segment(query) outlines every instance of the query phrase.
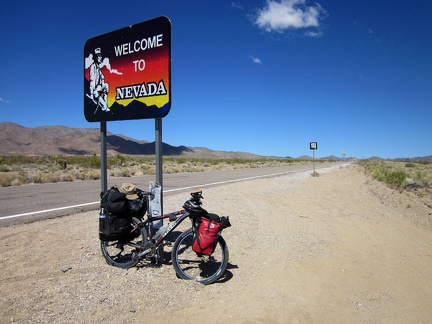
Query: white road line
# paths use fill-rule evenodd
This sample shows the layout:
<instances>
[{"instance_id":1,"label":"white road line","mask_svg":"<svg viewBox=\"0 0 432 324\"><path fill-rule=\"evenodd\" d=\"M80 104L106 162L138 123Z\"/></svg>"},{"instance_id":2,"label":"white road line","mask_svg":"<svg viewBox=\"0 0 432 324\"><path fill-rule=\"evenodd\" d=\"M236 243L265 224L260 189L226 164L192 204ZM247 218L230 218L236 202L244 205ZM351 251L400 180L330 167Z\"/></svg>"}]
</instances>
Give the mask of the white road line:
<instances>
[{"instance_id":1,"label":"white road line","mask_svg":"<svg viewBox=\"0 0 432 324\"><path fill-rule=\"evenodd\" d=\"M256 179L266 177L268 177L280 175L297 172L302 171L308 171L306 170L297 170L295 171L283 172L258 176L251 177L238 179L224 181L198 185L180 188L167 190L163 192L171 192L183 190L209 186L221 184L225 184L230 183Z\"/></svg>"},{"instance_id":2,"label":"white road line","mask_svg":"<svg viewBox=\"0 0 432 324\"><path fill-rule=\"evenodd\" d=\"M15 215L7 216L0 217L0 220L14 218L21 217L38 214L50 212L55 211L63 210L73 208L86 206L99 203L101 202L90 202L92 203L88 203L70 206L62 207L51 209L39 211L32 212L20 214Z\"/></svg>"},{"instance_id":3,"label":"white road line","mask_svg":"<svg viewBox=\"0 0 432 324\"><path fill-rule=\"evenodd\" d=\"M309 171L307 170L295 170L293 171L283 172L263 175L231 180L224 181L211 183L192 186L173 189L162 191L165 193L178 191L196 188L201 187L205 187L215 185L225 184L230 183L256 179L267 177L276 176L291 173L299 172L304 171ZM82 204L70 206L56 208L45 210L26 213L0 217L0 220L10 219L15 218L33 215L51 212L74 208L87 206L100 203L98 200L97 202L93 202Z\"/></svg>"}]
</instances>

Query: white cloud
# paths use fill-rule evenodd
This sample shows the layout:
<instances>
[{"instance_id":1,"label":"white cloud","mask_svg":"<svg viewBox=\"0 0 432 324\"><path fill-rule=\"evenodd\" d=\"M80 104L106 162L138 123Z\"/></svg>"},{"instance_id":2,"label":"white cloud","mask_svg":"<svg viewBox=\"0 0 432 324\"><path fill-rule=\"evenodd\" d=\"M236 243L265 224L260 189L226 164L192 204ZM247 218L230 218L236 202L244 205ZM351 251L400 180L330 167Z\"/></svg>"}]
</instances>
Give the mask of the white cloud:
<instances>
[{"instance_id":1,"label":"white cloud","mask_svg":"<svg viewBox=\"0 0 432 324\"><path fill-rule=\"evenodd\" d=\"M323 33L320 31L317 32L309 31L304 34L304 35L308 37L312 37L317 38L323 36Z\"/></svg>"},{"instance_id":2,"label":"white cloud","mask_svg":"<svg viewBox=\"0 0 432 324\"><path fill-rule=\"evenodd\" d=\"M255 20L256 25L268 32L273 31L282 32L288 29L295 29L311 27L320 27L320 15L324 14L325 10L320 5L316 3L315 6L306 6L306 0L267 0L267 6L259 10L258 15Z\"/></svg>"},{"instance_id":3,"label":"white cloud","mask_svg":"<svg viewBox=\"0 0 432 324\"><path fill-rule=\"evenodd\" d=\"M262 62L258 57L250 56L250 60L251 59L253 63L258 64L262 64Z\"/></svg>"},{"instance_id":4,"label":"white cloud","mask_svg":"<svg viewBox=\"0 0 432 324\"><path fill-rule=\"evenodd\" d=\"M243 10L243 6L239 3L235 2L233 2L232 1L231 6L233 9L238 9Z\"/></svg>"},{"instance_id":5,"label":"white cloud","mask_svg":"<svg viewBox=\"0 0 432 324\"><path fill-rule=\"evenodd\" d=\"M5 99L1 97L0 98L0 102L9 103L10 103L10 101Z\"/></svg>"}]
</instances>

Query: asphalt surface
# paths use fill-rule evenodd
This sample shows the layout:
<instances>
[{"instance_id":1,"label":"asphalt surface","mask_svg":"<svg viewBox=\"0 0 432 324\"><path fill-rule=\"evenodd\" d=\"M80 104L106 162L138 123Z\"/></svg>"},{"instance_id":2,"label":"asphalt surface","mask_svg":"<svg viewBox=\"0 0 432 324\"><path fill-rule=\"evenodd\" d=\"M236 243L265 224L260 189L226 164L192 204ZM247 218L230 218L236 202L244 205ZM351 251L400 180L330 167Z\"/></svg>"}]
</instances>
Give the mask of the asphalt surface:
<instances>
[{"instance_id":1,"label":"asphalt surface","mask_svg":"<svg viewBox=\"0 0 432 324\"><path fill-rule=\"evenodd\" d=\"M82 181L42 184L36 184L13 187L0 187L0 226L4 226L42 219L68 215L81 212L98 209L101 189L101 179L92 181ZM174 174L168 174L163 176L163 191L165 196L181 191L188 192L210 186L217 186L232 182L249 180L262 177L275 177L290 173L308 170L312 170L312 164L306 165L292 165L288 166L215 171ZM149 182L155 181L155 175L149 176L118 178L108 178L108 187L125 182L129 182L144 190L148 190ZM320 163L315 165L316 171L339 163Z\"/></svg>"}]
</instances>

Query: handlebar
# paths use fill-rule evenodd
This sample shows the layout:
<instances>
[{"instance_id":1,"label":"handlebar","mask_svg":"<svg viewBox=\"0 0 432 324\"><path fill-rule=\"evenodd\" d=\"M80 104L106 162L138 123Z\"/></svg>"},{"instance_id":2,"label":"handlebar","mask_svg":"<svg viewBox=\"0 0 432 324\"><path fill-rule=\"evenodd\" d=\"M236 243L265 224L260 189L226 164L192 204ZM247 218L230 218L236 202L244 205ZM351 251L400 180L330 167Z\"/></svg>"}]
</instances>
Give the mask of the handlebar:
<instances>
[{"instance_id":1,"label":"handlebar","mask_svg":"<svg viewBox=\"0 0 432 324\"><path fill-rule=\"evenodd\" d=\"M190 193L191 197L189 200L190 201L194 204L198 206L202 205L202 201L201 200L205 198L202 195L202 190L198 190ZM140 198L147 196L150 200L154 198L154 194L150 192L142 190L143 189L136 188L137 193Z\"/></svg>"},{"instance_id":2,"label":"handlebar","mask_svg":"<svg viewBox=\"0 0 432 324\"><path fill-rule=\"evenodd\" d=\"M142 190L138 188L136 188L137 193L141 198L145 196L146 196L150 198L150 200L154 198L154 195L150 192Z\"/></svg>"}]
</instances>

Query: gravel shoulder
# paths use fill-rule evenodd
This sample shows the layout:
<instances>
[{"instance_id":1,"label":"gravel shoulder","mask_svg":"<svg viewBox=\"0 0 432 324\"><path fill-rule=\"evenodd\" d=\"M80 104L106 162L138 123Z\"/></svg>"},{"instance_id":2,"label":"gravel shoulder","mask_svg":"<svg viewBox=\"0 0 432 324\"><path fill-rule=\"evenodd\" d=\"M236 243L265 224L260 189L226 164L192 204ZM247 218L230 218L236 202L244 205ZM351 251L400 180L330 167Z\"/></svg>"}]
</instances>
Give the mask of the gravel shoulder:
<instances>
[{"instance_id":1,"label":"gravel shoulder","mask_svg":"<svg viewBox=\"0 0 432 324\"><path fill-rule=\"evenodd\" d=\"M260 179L203 189L205 209L223 215L229 215L233 225L222 233L230 249L230 262L228 271L223 281L207 286L178 279L169 260L160 267L143 267L124 270L112 267L105 263L99 249L97 212L88 212L16 226L0 227L0 323L101 323L141 323L155 321L166 323L304 323L431 323L432 313L432 222L431 209L410 193L394 191L367 177L357 165L320 170L320 177L311 177L310 172L282 176L270 179ZM183 193L164 198L164 211L177 210L188 197Z\"/></svg>"}]
</instances>

